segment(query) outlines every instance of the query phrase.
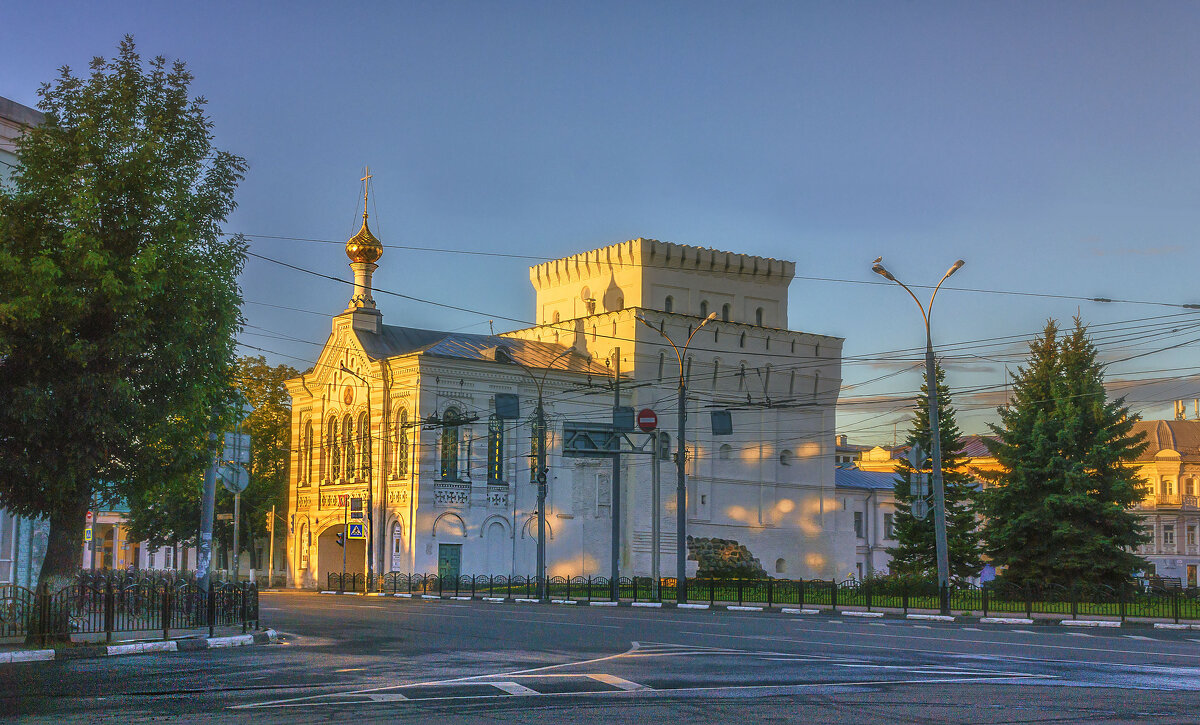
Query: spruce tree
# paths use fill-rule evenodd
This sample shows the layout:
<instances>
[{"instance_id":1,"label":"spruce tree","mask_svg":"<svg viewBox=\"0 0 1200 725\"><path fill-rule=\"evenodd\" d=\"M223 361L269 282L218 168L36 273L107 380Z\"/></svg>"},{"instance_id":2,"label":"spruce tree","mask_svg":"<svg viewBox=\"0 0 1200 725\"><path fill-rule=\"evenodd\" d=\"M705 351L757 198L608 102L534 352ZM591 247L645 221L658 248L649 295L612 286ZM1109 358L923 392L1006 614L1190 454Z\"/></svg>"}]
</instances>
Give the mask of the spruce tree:
<instances>
[{"instance_id":1,"label":"spruce tree","mask_svg":"<svg viewBox=\"0 0 1200 725\"><path fill-rule=\"evenodd\" d=\"M1136 419L1120 399L1109 401L1103 383L1103 371L1082 322L1076 317L1073 331L1061 338L1056 324L1051 319L1040 337L1031 342L1029 363L1017 372L1012 406L1000 409L1001 426L992 425L1000 440L988 444L1003 469L986 477L992 485L982 495L987 553L1002 570L1004 579L1022 585L1120 585L1146 563L1131 550L1148 539L1131 507L1141 499L1141 481L1131 464L1147 444L1130 434Z\"/></svg>"},{"instance_id":2,"label":"spruce tree","mask_svg":"<svg viewBox=\"0 0 1200 725\"><path fill-rule=\"evenodd\" d=\"M947 544L950 578L952 582L961 582L978 575L982 566L980 536L975 514L973 480L963 469L964 460L956 415L942 369L938 364L934 369L937 380L939 429L946 509ZM935 580L937 575L937 563L933 511L923 521L912 516L911 507L915 473L907 459L903 458L897 463L894 490L896 509L894 535L899 544L892 551L890 571L902 575L910 575ZM930 456L932 449L932 434L929 421L928 376L916 403L916 415L906 441L907 445L917 444ZM932 496L932 477L926 474Z\"/></svg>"}]
</instances>

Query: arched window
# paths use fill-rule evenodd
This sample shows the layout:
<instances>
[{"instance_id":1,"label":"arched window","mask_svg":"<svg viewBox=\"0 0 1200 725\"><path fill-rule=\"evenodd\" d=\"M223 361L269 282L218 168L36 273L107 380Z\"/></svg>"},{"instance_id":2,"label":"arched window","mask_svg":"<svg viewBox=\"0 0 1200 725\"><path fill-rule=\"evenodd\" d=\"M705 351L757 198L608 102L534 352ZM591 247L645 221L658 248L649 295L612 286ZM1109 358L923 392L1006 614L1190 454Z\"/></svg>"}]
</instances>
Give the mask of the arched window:
<instances>
[{"instance_id":1,"label":"arched window","mask_svg":"<svg viewBox=\"0 0 1200 725\"><path fill-rule=\"evenodd\" d=\"M311 544L309 538L309 530L307 522L300 525L299 535L296 540L296 545L298 552L300 561L299 566L300 570L309 568L309 552Z\"/></svg>"},{"instance_id":2,"label":"arched window","mask_svg":"<svg viewBox=\"0 0 1200 725\"><path fill-rule=\"evenodd\" d=\"M726 443L721 445L718 452L718 458L721 460L728 460L732 458L732 446Z\"/></svg>"},{"instance_id":3,"label":"arched window","mask_svg":"<svg viewBox=\"0 0 1200 725\"><path fill-rule=\"evenodd\" d=\"M1187 495L1196 495L1195 484L1195 479L1190 477L1185 480L1183 493Z\"/></svg>"},{"instance_id":4,"label":"arched window","mask_svg":"<svg viewBox=\"0 0 1200 725\"><path fill-rule=\"evenodd\" d=\"M301 483L307 485L311 483L313 472L313 428L311 418L305 422L302 446Z\"/></svg>"},{"instance_id":5,"label":"arched window","mask_svg":"<svg viewBox=\"0 0 1200 725\"><path fill-rule=\"evenodd\" d=\"M1160 481L1160 490L1162 495L1174 495L1174 488L1173 481L1168 477L1163 476Z\"/></svg>"},{"instance_id":6,"label":"arched window","mask_svg":"<svg viewBox=\"0 0 1200 725\"><path fill-rule=\"evenodd\" d=\"M442 432L440 438L440 472L442 480L457 480L459 475L459 463L458 459L460 415L456 409L448 408L443 416L442 423Z\"/></svg>"},{"instance_id":7,"label":"arched window","mask_svg":"<svg viewBox=\"0 0 1200 725\"><path fill-rule=\"evenodd\" d=\"M786 573L786 560L782 558L777 558L775 565L775 573Z\"/></svg>"},{"instance_id":8,"label":"arched window","mask_svg":"<svg viewBox=\"0 0 1200 725\"><path fill-rule=\"evenodd\" d=\"M713 363L713 367L712 380L711 386L714 390L717 388L719 372L719 368L720 364L719 359L714 359Z\"/></svg>"},{"instance_id":9,"label":"arched window","mask_svg":"<svg viewBox=\"0 0 1200 725\"><path fill-rule=\"evenodd\" d=\"M762 326L764 317L764 311L762 307L757 307L755 313L755 324L758 326Z\"/></svg>"},{"instance_id":10,"label":"arched window","mask_svg":"<svg viewBox=\"0 0 1200 725\"><path fill-rule=\"evenodd\" d=\"M717 326L713 326L714 338L714 343L720 342L719 341L719 334L720 330Z\"/></svg>"},{"instance_id":11,"label":"arched window","mask_svg":"<svg viewBox=\"0 0 1200 725\"><path fill-rule=\"evenodd\" d=\"M331 416L327 421L325 441L326 453L325 457L328 467L328 480L337 480L341 475L340 459L341 459L337 435L338 427L336 416Z\"/></svg>"},{"instance_id":12,"label":"arched window","mask_svg":"<svg viewBox=\"0 0 1200 725\"><path fill-rule=\"evenodd\" d=\"M391 554L390 571L398 571L402 562L401 560L404 549L403 525L398 521L392 523L391 532Z\"/></svg>"},{"instance_id":13,"label":"arched window","mask_svg":"<svg viewBox=\"0 0 1200 725\"><path fill-rule=\"evenodd\" d=\"M702 300L700 304L700 317L705 318L708 316L708 300Z\"/></svg>"},{"instance_id":14,"label":"arched window","mask_svg":"<svg viewBox=\"0 0 1200 725\"><path fill-rule=\"evenodd\" d=\"M372 449L371 428L368 417L365 411L360 414L358 421L359 449L360 450L359 469L360 475L369 479L373 476L372 459Z\"/></svg>"},{"instance_id":15,"label":"arched window","mask_svg":"<svg viewBox=\"0 0 1200 725\"><path fill-rule=\"evenodd\" d=\"M746 376L746 367L745 363L741 363L739 367L738 378L738 390L742 392L745 388Z\"/></svg>"},{"instance_id":16,"label":"arched window","mask_svg":"<svg viewBox=\"0 0 1200 725\"><path fill-rule=\"evenodd\" d=\"M494 414L489 417L488 426L488 476L489 482L499 483L504 481L504 421Z\"/></svg>"},{"instance_id":17,"label":"arched window","mask_svg":"<svg viewBox=\"0 0 1200 725\"><path fill-rule=\"evenodd\" d=\"M671 457L671 435L664 431L659 431L658 436L658 457L662 460L669 460Z\"/></svg>"},{"instance_id":18,"label":"arched window","mask_svg":"<svg viewBox=\"0 0 1200 725\"><path fill-rule=\"evenodd\" d=\"M788 392L789 396L794 395L796 374L795 370L792 370L790 374Z\"/></svg>"},{"instance_id":19,"label":"arched window","mask_svg":"<svg viewBox=\"0 0 1200 725\"><path fill-rule=\"evenodd\" d=\"M668 313L673 312L673 305L674 301L672 296L667 295L664 301L664 311Z\"/></svg>"},{"instance_id":20,"label":"arched window","mask_svg":"<svg viewBox=\"0 0 1200 725\"><path fill-rule=\"evenodd\" d=\"M556 311L553 315L553 322L556 324L560 322L561 320L560 312Z\"/></svg>"},{"instance_id":21,"label":"arched window","mask_svg":"<svg viewBox=\"0 0 1200 725\"><path fill-rule=\"evenodd\" d=\"M795 354L795 340L792 340L790 344L790 352L791 354Z\"/></svg>"},{"instance_id":22,"label":"arched window","mask_svg":"<svg viewBox=\"0 0 1200 725\"><path fill-rule=\"evenodd\" d=\"M791 466L795 455L789 450L785 450L780 453L779 460L780 464L786 466Z\"/></svg>"},{"instance_id":23,"label":"arched window","mask_svg":"<svg viewBox=\"0 0 1200 725\"><path fill-rule=\"evenodd\" d=\"M592 342L596 342L597 338L597 326L592 324L591 333L591 338Z\"/></svg>"},{"instance_id":24,"label":"arched window","mask_svg":"<svg viewBox=\"0 0 1200 725\"><path fill-rule=\"evenodd\" d=\"M770 389L770 378L772 370L772 366L768 363L765 367L765 371L763 380L764 394L768 394Z\"/></svg>"},{"instance_id":25,"label":"arched window","mask_svg":"<svg viewBox=\"0 0 1200 725\"><path fill-rule=\"evenodd\" d=\"M407 475L408 467L408 434L407 430L408 418L407 410L401 406L396 412L394 420L395 429L393 451L393 476L399 478Z\"/></svg>"},{"instance_id":26,"label":"arched window","mask_svg":"<svg viewBox=\"0 0 1200 725\"><path fill-rule=\"evenodd\" d=\"M355 454L354 425L351 417L348 413L343 420L342 430L343 458L345 469L345 480L351 480L357 477L357 462Z\"/></svg>"},{"instance_id":27,"label":"arched window","mask_svg":"<svg viewBox=\"0 0 1200 725\"><path fill-rule=\"evenodd\" d=\"M658 366L657 381L661 383L663 379L666 358L665 351L661 351L659 357Z\"/></svg>"},{"instance_id":28,"label":"arched window","mask_svg":"<svg viewBox=\"0 0 1200 725\"><path fill-rule=\"evenodd\" d=\"M770 349L771 339L769 335L765 340L765 349L769 351Z\"/></svg>"},{"instance_id":29,"label":"arched window","mask_svg":"<svg viewBox=\"0 0 1200 725\"><path fill-rule=\"evenodd\" d=\"M731 308L730 304L726 303L722 305L721 312L721 319L726 322L730 321Z\"/></svg>"},{"instance_id":30,"label":"arched window","mask_svg":"<svg viewBox=\"0 0 1200 725\"><path fill-rule=\"evenodd\" d=\"M739 340L739 347L744 349L746 340L746 332L741 332Z\"/></svg>"}]
</instances>

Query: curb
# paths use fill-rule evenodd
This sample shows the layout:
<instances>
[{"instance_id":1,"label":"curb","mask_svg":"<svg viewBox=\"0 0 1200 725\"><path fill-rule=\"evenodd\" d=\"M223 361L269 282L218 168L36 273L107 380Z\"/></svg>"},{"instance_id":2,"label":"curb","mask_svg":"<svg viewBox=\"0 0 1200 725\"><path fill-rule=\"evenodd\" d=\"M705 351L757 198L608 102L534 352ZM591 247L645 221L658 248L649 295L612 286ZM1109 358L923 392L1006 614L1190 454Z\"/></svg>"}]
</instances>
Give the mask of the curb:
<instances>
[{"instance_id":1,"label":"curb","mask_svg":"<svg viewBox=\"0 0 1200 725\"><path fill-rule=\"evenodd\" d=\"M270 629L250 634L222 637L187 639L113 645L86 646L61 650L26 650L0 653L0 664L60 660L87 659L164 652L184 652L246 646L258 644L272 644L278 642L278 635L275 630Z\"/></svg>"},{"instance_id":2,"label":"curb","mask_svg":"<svg viewBox=\"0 0 1200 725\"><path fill-rule=\"evenodd\" d=\"M1105 620L1076 620L1064 619L1059 621L1059 625L1066 626L1091 627L1101 627L1116 628L1121 626L1121 621Z\"/></svg>"},{"instance_id":3,"label":"curb","mask_svg":"<svg viewBox=\"0 0 1200 725\"><path fill-rule=\"evenodd\" d=\"M819 613L819 610L815 609L791 608L782 608L780 613L795 615L814 615Z\"/></svg>"},{"instance_id":4,"label":"curb","mask_svg":"<svg viewBox=\"0 0 1200 725\"><path fill-rule=\"evenodd\" d=\"M1172 623L1153 623L1154 629L1175 630L1200 630L1200 624Z\"/></svg>"},{"instance_id":5,"label":"curb","mask_svg":"<svg viewBox=\"0 0 1200 725\"><path fill-rule=\"evenodd\" d=\"M681 604L677 604L675 608L681 609L685 609L708 610L711 606L708 604L701 604L683 603Z\"/></svg>"},{"instance_id":6,"label":"curb","mask_svg":"<svg viewBox=\"0 0 1200 725\"><path fill-rule=\"evenodd\" d=\"M1031 625L1035 622L1030 618L995 617L983 617L978 621L983 624L1014 624Z\"/></svg>"},{"instance_id":7,"label":"curb","mask_svg":"<svg viewBox=\"0 0 1200 725\"><path fill-rule=\"evenodd\" d=\"M755 606L727 605L726 609L729 611L754 612L763 612L763 607Z\"/></svg>"},{"instance_id":8,"label":"curb","mask_svg":"<svg viewBox=\"0 0 1200 725\"><path fill-rule=\"evenodd\" d=\"M837 612L842 616L860 617L869 618L882 618L885 614L882 612L852 611L842 610L844 611Z\"/></svg>"},{"instance_id":9,"label":"curb","mask_svg":"<svg viewBox=\"0 0 1200 725\"><path fill-rule=\"evenodd\" d=\"M631 602L631 607L654 608L660 608L663 606L661 602Z\"/></svg>"},{"instance_id":10,"label":"curb","mask_svg":"<svg viewBox=\"0 0 1200 725\"><path fill-rule=\"evenodd\" d=\"M577 605L578 603L576 600L558 599L556 600L551 600L551 604L562 605Z\"/></svg>"},{"instance_id":11,"label":"curb","mask_svg":"<svg viewBox=\"0 0 1200 725\"><path fill-rule=\"evenodd\" d=\"M948 615L926 614L907 614L905 619L912 620L929 621L948 622L952 622L956 621L955 617Z\"/></svg>"},{"instance_id":12,"label":"curb","mask_svg":"<svg viewBox=\"0 0 1200 725\"><path fill-rule=\"evenodd\" d=\"M618 602L608 601L593 601L589 602L589 606L597 606L614 607L618 606Z\"/></svg>"}]
</instances>

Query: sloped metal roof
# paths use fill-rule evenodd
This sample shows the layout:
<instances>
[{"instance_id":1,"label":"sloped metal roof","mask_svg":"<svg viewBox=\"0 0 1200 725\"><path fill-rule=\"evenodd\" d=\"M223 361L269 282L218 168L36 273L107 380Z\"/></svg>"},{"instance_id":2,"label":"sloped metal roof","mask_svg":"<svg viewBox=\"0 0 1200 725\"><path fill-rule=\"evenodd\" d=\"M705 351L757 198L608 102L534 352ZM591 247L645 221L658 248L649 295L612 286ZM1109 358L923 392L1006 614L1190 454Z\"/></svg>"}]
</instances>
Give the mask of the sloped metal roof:
<instances>
[{"instance_id":1,"label":"sloped metal roof","mask_svg":"<svg viewBox=\"0 0 1200 725\"><path fill-rule=\"evenodd\" d=\"M873 490L893 490L896 477L895 473L865 471L853 468L836 468L835 473L835 487L842 488Z\"/></svg>"},{"instance_id":2,"label":"sloped metal roof","mask_svg":"<svg viewBox=\"0 0 1200 725\"><path fill-rule=\"evenodd\" d=\"M1200 420L1152 420L1135 422L1132 429L1132 434L1145 433L1148 444L1144 452L1138 457L1138 461L1153 461L1160 451L1176 451L1182 456L1200 456Z\"/></svg>"},{"instance_id":3,"label":"sloped metal roof","mask_svg":"<svg viewBox=\"0 0 1200 725\"><path fill-rule=\"evenodd\" d=\"M605 366L579 354L563 355L569 346L498 336L448 332L384 325L379 334L356 329L355 333L367 354L377 360L416 353L445 358L490 362L507 365L513 364L502 358L497 360L497 350L502 348L517 362L534 369L552 369L601 376L611 376L611 371Z\"/></svg>"}]
</instances>

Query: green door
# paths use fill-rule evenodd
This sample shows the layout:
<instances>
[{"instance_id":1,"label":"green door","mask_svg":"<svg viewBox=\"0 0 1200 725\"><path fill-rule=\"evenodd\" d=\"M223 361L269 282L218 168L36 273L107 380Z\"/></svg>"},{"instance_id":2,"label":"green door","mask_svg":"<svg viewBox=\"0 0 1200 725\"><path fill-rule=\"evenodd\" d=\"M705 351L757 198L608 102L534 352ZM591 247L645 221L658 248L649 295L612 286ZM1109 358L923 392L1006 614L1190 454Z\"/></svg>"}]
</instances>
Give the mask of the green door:
<instances>
[{"instance_id":1,"label":"green door","mask_svg":"<svg viewBox=\"0 0 1200 725\"><path fill-rule=\"evenodd\" d=\"M439 544L438 569L439 578L447 582L457 580L460 574L461 558L461 544Z\"/></svg>"}]
</instances>

